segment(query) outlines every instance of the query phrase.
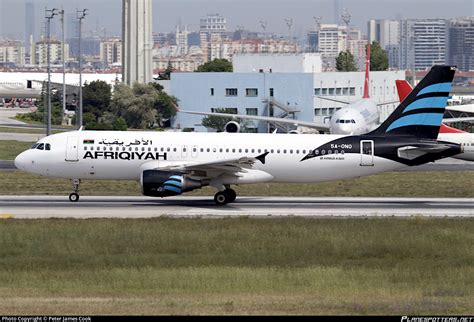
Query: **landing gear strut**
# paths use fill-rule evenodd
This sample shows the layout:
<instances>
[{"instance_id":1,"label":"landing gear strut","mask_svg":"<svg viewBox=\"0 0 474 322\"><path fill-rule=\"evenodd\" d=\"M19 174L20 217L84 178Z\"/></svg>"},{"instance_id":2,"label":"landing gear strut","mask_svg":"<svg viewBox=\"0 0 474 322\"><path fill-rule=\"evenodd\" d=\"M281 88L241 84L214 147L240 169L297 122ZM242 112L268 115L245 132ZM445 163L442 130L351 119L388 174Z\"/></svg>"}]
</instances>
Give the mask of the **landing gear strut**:
<instances>
[{"instance_id":1,"label":"landing gear strut","mask_svg":"<svg viewBox=\"0 0 474 322\"><path fill-rule=\"evenodd\" d=\"M69 196L69 200L72 202L77 202L79 199L79 191L80 179L73 179L72 181L73 191Z\"/></svg>"},{"instance_id":2,"label":"landing gear strut","mask_svg":"<svg viewBox=\"0 0 474 322\"><path fill-rule=\"evenodd\" d=\"M214 201L215 201L217 205L224 205L231 202L235 201L236 197L236 193L233 189L226 187L226 189L222 191L217 192L214 197Z\"/></svg>"}]
</instances>

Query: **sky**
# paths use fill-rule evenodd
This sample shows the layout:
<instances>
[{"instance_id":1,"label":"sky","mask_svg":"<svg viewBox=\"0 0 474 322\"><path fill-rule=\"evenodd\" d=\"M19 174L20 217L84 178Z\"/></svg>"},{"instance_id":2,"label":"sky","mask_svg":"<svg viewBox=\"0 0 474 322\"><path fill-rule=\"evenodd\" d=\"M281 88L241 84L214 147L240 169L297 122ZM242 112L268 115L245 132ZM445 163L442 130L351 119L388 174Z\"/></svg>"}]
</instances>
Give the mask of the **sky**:
<instances>
[{"instance_id":1,"label":"sky","mask_svg":"<svg viewBox=\"0 0 474 322\"><path fill-rule=\"evenodd\" d=\"M267 21L267 31L282 35L288 35L288 28L284 19L289 18L293 19L292 32L294 36L303 36L306 32L314 27L314 16L322 16L322 23L334 23L336 2L340 10L346 7L351 15L350 25L361 30L366 33L367 21L371 19L445 18L451 18L465 16L474 16L474 0L315 0L153 0L153 32L164 32L173 31L178 24L188 25L188 30L197 30L199 26L199 19L209 13L217 13L227 18L228 30L234 30L239 26L243 26L246 30L261 31L260 21ZM32 0L35 5L35 25L39 35L44 18L44 8L63 7L67 13L73 13L78 9L88 8L90 14L84 21L84 32L105 28L107 35L121 35L121 0ZM11 37L23 39L25 20L25 0L0 0L0 37ZM56 23L59 27L59 18Z\"/></svg>"}]
</instances>

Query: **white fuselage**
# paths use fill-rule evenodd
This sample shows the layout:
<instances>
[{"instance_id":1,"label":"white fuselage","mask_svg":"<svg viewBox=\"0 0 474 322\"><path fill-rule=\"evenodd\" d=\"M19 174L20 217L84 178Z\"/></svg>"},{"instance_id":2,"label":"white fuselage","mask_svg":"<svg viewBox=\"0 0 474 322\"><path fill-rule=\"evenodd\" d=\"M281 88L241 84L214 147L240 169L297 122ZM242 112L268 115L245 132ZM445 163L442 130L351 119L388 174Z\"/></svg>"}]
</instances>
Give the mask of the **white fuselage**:
<instances>
[{"instance_id":1,"label":"white fuselage","mask_svg":"<svg viewBox=\"0 0 474 322\"><path fill-rule=\"evenodd\" d=\"M139 180L143 170L204 163L220 160L234 160L241 157L256 157L266 152L265 163L256 161L252 167L236 176L218 176L219 184L229 184L267 182L319 182L364 176L402 168L404 164L376 156L365 153L344 153L344 147L337 147L329 151L324 151L324 155L303 161L301 161L311 150L342 136L332 135L253 134L160 132L77 131L52 135L42 139L37 143L50 144L50 150L29 149L16 158L15 163L18 168L41 175L62 178ZM210 175L217 169L210 169Z\"/></svg>"},{"instance_id":2,"label":"white fuselage","mask_svg":"<svg viewBox=\"0 0 474 322\"><path fill-rule=\"evenodd\" d=\"M469 133L465 132L463 133L440 133L438 136L438 140L450 142L460 144L463 149L463 153L452 156L454 158L463 160L468 161L474 161L474 133Z\"/></svg>"}]
</instances>

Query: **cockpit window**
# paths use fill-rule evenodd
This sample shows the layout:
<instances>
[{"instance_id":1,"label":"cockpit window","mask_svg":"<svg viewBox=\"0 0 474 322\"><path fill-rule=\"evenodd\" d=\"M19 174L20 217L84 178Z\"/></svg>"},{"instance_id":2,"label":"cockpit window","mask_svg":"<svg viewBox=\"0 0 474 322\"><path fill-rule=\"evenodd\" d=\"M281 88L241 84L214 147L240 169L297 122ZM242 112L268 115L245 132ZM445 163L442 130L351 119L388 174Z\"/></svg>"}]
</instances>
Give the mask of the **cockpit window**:
<instances>
[{"instance_id":1,"label":"cockpit window","mask_svg":"<svg viewBox=\"0 0 474 322\"><path fill-rule=\"evenodd\" d=\"M45 150L49 150L47 151L51 150L51 145L47 143L45 145Z\"/></svg>"},{"instance_id":2,"label":"cockpit window","mask_svg":"<svg viewBox=\"0 0 474 322\"><path fill-rule=\"evenodd\" d=\"M42 150L44 150L44 144L42 143L38 145L37 148L37 149Z\"/></svg>"},{"instance_id":3,"label":"cockpit window","mask_svg":"<svg viewBox=\"0 0 474 322\"><path fill-rule=\"evenodd\" d=\"M352 118L351 123L354 123L355 125L355 119L354 121Z\"/></svg>"},{"instance_id":4,"label":"cockpit window","mask_svg":"<svg viewBox=\"0 0 474 322\"><path fill-rule=\"evenodd\" d=\"M37 148L39 144L37 143L36 143L32 145L31 149L36 149Z\"/></svg>"}]
</instances>

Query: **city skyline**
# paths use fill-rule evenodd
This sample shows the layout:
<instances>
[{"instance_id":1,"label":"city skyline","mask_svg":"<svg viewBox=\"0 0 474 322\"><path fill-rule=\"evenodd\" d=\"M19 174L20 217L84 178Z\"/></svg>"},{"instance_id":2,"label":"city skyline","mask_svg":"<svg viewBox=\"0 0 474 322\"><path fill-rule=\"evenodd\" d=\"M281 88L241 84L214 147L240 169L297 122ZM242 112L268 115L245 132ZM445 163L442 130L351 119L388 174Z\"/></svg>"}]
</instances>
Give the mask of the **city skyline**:
<instances>
[{"instance_id":1,"label":"city skyline","mask_svg":"<svg viewBox=\"0 0 474 322\"><path fill-rule=\"evenodd\" d=\"M288 18L293 18L292 35L298 37L304 37L307 31L315 27L314 16L322 16L322 23L334 23L336 6L341 9L347 8L351 16L351 26L360 29L365 35L367 31L367 21L373 19L451 18L474 15L474 1L470 0L435 1L429 0L408 1L402 0L396 2L387 0L338 0L336 5L335 0L321 0L317 1L301 0L294 1L284 0L260 0L256 3L249 0L241 0L237 2L228 0L153 0L153 32L172 32L178 24L187 25L189 30L199 30L199 19L210 13L218 13L227 19L228 31L234 31L239 25L250 31L261 31L260 21L267 21L267 31L281 35L288 35L288 28L283 19ZM39 0L34 2L36 24L34 30L37 38L41 33L45 5L49 8L63 6L67 13L74 13L76 9L89 8L89 15L84 24L84 30L87 34L94 30L103 34L121 36L121 0L104 0L99 3L91 0ZM11 0L0 0L0 37L6 38L25 39L25 1ZM56 24L58 30L60 26L59 18ZM271 13L267 11L271 4Z\"/></svg>"}]
</instances>

